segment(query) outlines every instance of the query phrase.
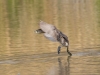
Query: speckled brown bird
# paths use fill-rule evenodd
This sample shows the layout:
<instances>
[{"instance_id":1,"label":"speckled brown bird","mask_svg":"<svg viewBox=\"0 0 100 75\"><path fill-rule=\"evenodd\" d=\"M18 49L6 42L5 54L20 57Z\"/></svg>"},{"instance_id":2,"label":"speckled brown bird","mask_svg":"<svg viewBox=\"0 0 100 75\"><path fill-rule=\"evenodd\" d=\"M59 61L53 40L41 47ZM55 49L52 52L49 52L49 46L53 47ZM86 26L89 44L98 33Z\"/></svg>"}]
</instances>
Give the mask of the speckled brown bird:
<instances>
[{"instance_id":1,"label":"speckled brown bird","mask_svg":"<svg viewBox=\"0 0 100 75\"><path fill-rule=\"evenodd\" d=\"M59 42L61 44L59 45L57 51L58 49L58 55L60 52L61 47L67 47L67 51L70 56L72 56L72 55L69 51L68 46L69 48L69 42L68 37L59 30L53 25L47 23L43 21L40 21L40 25L39 23L40 29L36 30L35 32L40 34L43 33L45 37L51 41L55 42Z\"/></svg>"}]
</instances>

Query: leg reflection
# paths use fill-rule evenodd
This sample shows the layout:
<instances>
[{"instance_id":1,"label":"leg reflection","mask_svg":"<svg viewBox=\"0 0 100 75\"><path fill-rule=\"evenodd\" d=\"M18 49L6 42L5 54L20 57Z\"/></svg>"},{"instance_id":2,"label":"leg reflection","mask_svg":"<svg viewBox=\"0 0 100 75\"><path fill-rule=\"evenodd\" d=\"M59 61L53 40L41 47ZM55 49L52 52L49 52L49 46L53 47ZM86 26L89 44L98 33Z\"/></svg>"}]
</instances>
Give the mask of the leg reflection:
<instances>
[{"instance_id":1,"label":"leg reflection","mask_svg":"<svg viewBox=\"0 0 100 75\"><path fill-rule=\"evenodd\" d=\"M66 61L61 59L62 58L58 58L59 68L59 75L70 75L70 60L71 56L68 56L67 61L66 63Z\"/></svg>"},{"instance_id":2,"label":"leg reflection","mask_svg":"<svg viewBox=\"0 0 100 75\"><path fill-rule=\"evenodd\" d=\"M64 74L63 70L64 72L63 67L62 63L61 58L58 58L59 66L59 75L64 75L63 72Z\"/></svg>"}]
</instances>

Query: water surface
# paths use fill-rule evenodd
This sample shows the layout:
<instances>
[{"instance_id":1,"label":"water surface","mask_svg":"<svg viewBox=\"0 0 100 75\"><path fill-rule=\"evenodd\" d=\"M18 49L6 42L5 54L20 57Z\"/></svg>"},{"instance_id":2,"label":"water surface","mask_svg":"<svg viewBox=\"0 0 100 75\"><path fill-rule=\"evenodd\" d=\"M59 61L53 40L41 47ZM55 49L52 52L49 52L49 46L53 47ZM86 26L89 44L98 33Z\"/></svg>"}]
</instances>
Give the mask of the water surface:
<instances>
[{"instance_id":1,"label":"water surface","mask_svg":"<svg viewBox=\"0 0 100 75\"><path fill-rule=\"evenodd\" d=\"M100 29L98 13L100 8L98 4L99 4L99 0L48 0L1 0L0 3L0 75L100 75ZM35 34L34 31L39 28L39 21L42 20L46 22L54 25L65 34L68 36L70 43L70 51L73 55L72 57L68 57L68 55L66 51L66 48L62 48L61 53L59 56L57 53L57 48L59 45L59 43L55 43L48 40L41 34Z\"/></svg>"}]
</instances>

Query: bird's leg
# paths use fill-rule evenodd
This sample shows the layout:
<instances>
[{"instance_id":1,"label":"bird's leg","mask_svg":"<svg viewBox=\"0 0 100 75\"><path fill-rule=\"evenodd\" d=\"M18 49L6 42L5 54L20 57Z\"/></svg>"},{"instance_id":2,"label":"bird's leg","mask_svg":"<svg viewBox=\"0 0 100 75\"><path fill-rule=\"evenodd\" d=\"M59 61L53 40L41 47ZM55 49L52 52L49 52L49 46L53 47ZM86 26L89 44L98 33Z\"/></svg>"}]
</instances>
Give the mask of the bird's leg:
<instances>
[{"instance_id":1,"label":"bird's leg","mask_svg":"<svg viewBox=\"0 0 100 75\"><path fill-rule=\"evenodd\" d=\"M69 51L68 45L67 47L67 51L70 56L72 56L72 55Z\"/></svg>"},{"instance_id":2,"label":"bird's leg","mask_svg":"<svg viewBox=\"0 0 100 75\"><path fill-rule=\"evenodd\" d=\"M58 46L58 54L60 54L60 52L61 46Z\"/></svg>"}]
</instances>

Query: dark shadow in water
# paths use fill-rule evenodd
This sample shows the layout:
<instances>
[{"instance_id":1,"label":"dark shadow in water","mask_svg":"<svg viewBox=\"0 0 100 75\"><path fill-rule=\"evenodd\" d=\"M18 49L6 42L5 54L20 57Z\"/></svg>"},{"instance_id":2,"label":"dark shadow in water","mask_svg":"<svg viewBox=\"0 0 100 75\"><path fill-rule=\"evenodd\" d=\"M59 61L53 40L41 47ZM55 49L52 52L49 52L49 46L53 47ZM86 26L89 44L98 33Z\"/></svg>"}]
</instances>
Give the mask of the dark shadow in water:
<instances>
[{"instance_id":1,"label":"dark shadow in water","mask_svg":"<svg viewBox=\"0 0 100 75\"><path fill-rule=\"evenodd\" d=\"M63 64L61 58L58 58L59 68L59 75L70 75L70 60L71 56L68 56L67 61L67 65L66 63L63 67Z\"/></svg>"}]
</instances>

